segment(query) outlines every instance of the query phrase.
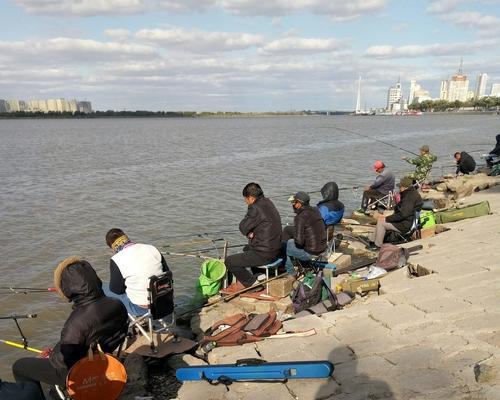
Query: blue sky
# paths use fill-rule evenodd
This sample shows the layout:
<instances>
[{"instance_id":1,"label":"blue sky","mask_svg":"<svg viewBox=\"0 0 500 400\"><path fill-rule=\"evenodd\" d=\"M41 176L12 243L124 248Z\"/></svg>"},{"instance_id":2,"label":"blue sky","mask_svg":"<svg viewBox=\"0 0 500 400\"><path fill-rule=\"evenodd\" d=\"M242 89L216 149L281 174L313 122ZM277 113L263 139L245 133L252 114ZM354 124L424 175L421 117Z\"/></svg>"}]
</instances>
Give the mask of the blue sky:
<instances>
[{"instance_id":1,"label":"blue sky","mask_svg":"<svg viewBox=\"0 0 500 400\"><path fill-rule=\"evenodd\" d=\"M439 83L457 71L461 57L473 91L477 74L489 74L488 92L492 83L500 83L500 0L440 0L418 1L362 0L8 0L0 1L0 99L76 98L91 100L95 109L245 111L321 109L352 110L355 104L357 76L363 77L362 101L369 107L385 106L387 89L400 77L407 96L410 79L415 79L434 97L438 97Z\"/></svg>"}]
</instances>

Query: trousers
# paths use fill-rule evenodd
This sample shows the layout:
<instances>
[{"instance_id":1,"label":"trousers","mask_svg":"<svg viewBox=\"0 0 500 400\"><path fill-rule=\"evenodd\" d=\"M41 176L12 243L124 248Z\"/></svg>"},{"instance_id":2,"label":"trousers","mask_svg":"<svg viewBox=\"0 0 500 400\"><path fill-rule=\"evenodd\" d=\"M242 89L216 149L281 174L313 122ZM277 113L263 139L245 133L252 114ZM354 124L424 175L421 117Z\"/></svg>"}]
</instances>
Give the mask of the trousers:
<instances>
[{"instance_id":1,"label":"trousers","mask_svg":"<svg viewBox=\"0 0 500 400\"><path fill-rule=\"evenodd\" d=\"M60 375L50 362L48 358L41 358L27 357L19 359L13 364L12 371L16 382L32 382L38 385L42 394L43 392L40 383L45 383L49 385L57 385L65 387L66 376L60 376Z\"/></svg>"},{"instance_id":2,"label":"trousers","mask_svg":"<svg viewBox=\"0 0 500 400\"><path fill-rule=\"evenodd\" d=\"M400 229L399 231L395 226L390 223L386 222L385 219L381 218L379 219L378 219L374 235L372 239L375 244L377 247L381 247L383 243L386 231L388 230L395 231L400 233Z\"/></svg>"},{"instance_id":3,"label":"trousers","mask_svg":"<svg viewBox=\"0 0 500 400\"><path fill-rule=\"evenodd\" d=\"M246 287L252 286L257 280L253 273L249 271L252 267L263 266L277 259L277 255L273 257L264 255L253 250L247 250L242 253L238 253L233 255L228 256L225 260L225 264L230 273L242 284Z\"/></svg>"}]
</instances>

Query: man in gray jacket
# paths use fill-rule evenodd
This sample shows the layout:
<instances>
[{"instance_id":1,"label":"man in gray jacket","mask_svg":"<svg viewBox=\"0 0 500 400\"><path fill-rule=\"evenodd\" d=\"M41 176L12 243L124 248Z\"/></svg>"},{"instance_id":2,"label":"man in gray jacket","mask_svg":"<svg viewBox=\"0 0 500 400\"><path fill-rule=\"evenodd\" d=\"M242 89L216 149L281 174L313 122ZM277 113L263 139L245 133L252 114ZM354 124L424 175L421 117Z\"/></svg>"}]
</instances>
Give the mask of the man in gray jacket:
<instances>
[{"instance_id":1,"label":"man in gray jacket","mask_svg":"<svg viewBox=\"0 0 500 400\"><path fill-rule=\"evenodd\" d=\"M369 186L363 193L362 203L360 211L364 213L367 209L368 205L375 200L380 199L387 195L394 190L395 182L395 177L393 173L387 170L385 165L382 161L378 160L373 164L373 169L377 175L372 185Z\"/></svg>"}]
</instances>

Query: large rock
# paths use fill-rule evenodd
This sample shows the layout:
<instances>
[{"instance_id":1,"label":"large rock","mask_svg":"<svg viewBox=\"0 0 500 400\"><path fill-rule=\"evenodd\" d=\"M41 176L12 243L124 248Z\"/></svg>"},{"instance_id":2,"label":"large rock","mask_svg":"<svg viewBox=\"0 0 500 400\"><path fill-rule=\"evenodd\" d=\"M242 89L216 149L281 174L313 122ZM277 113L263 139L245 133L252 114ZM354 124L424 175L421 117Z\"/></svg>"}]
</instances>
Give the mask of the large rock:
<instances>
[{"instance_id":1,"label":"large rock","mask_svg":"<svg viewBox=\"0 0 500 400\"><path fill-rule=\"evenodd\" d=\"M147 367L142 356L135 354L129 354L125 359L124 363L128 378L125 388L119 398L121 400L133 400L137 397L145 396L148 394L145 388L148 381L148 372Z\"/></svg>"}]
</instances>

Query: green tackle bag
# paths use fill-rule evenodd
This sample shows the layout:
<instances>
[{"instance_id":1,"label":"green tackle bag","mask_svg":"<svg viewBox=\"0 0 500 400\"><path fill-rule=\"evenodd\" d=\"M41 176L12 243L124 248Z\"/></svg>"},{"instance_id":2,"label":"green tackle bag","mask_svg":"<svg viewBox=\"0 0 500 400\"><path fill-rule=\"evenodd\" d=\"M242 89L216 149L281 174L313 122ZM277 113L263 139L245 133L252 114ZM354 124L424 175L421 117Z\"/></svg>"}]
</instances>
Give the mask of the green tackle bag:
<instances>
[{"instance_id":1,"label":"green tackle bag","mask_svg":"<svg viewBox=\"0 0 500 400\"><path fill-rule=\"evenodd\" d=\"M439 212L435 213L436 223L440 224L444 223L453 222L469 218L473 218L490 214L490 207L488 201L483 201L483 202L471 205L461 208L457 208Z\"/></svg>"}]
</instances>

